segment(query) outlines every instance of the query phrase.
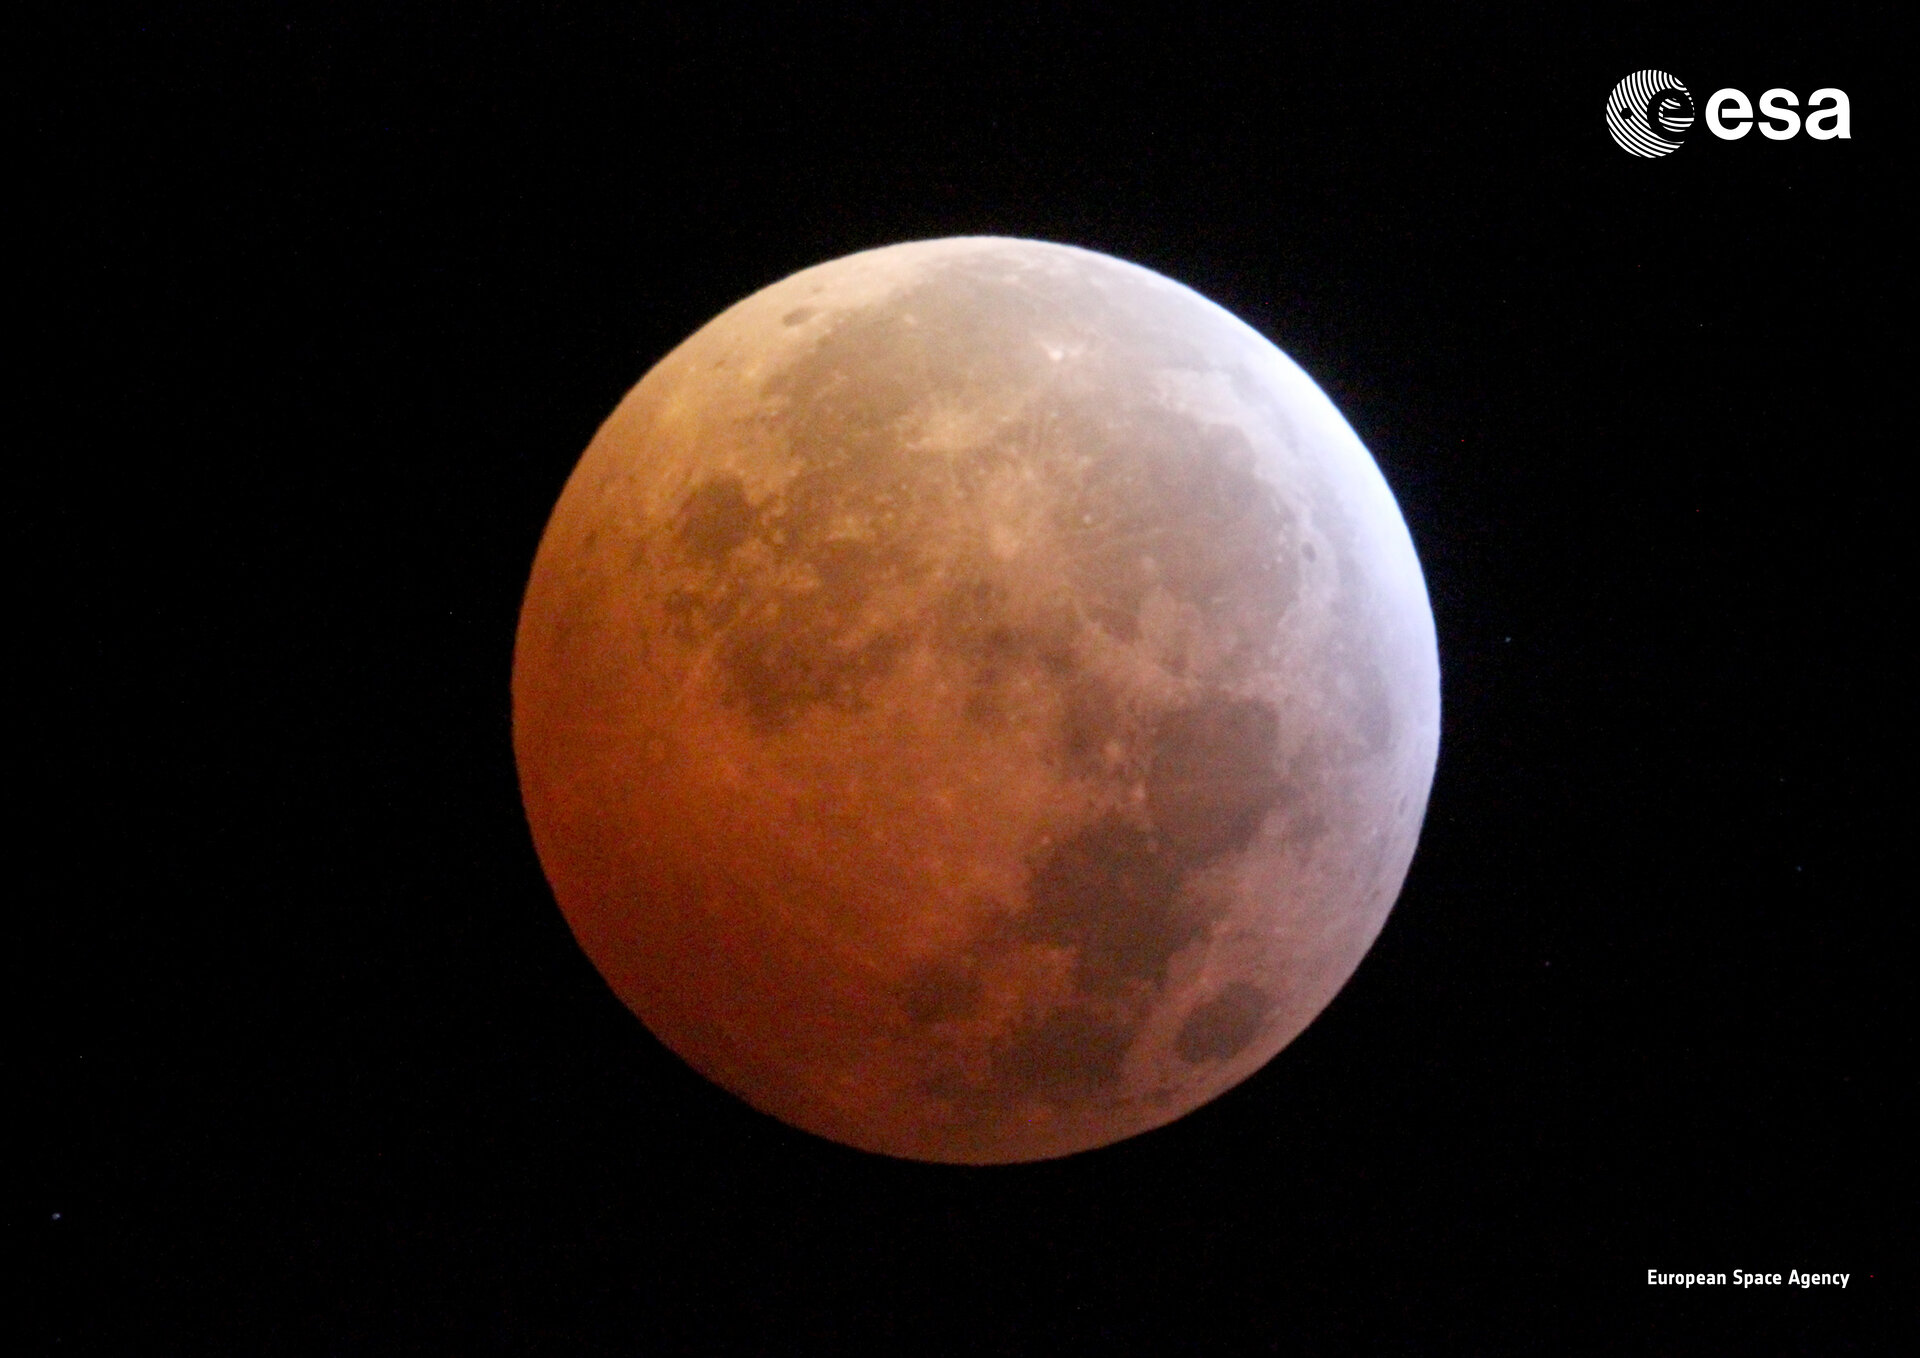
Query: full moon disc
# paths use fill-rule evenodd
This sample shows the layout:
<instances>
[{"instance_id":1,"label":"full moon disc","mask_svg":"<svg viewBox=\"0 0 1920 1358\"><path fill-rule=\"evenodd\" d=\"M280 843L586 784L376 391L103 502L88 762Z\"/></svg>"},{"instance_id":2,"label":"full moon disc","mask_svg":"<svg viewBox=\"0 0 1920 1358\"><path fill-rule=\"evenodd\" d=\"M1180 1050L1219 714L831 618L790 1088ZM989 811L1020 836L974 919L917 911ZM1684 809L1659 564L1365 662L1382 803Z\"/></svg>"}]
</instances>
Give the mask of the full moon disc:
<instances>
[{"instance_id":1,"label":"full moon disc","mask_svg":"<svg viewBox=\"0 0 1920 1358\"><path fill-rule=\"evenodd\" d=\"M1316 385L1268 341L1213 303L1152 271L1080 249L1023 240L959 237L870 250L800 272L730 307L659 362L613 411L567 482L538 550L516 637L513 739L534 844L568 922L611 988L668 1048L755 1107L831 1140L900 1157L975 1164L1048 1158L1103 1145L1175 1120L1255 1072L1309 1023L1357 967L1400 891L1424 814L1439 743L1439 660L1417 555L1390 491L1364 447Z\"/></svg>"}]
</instances>

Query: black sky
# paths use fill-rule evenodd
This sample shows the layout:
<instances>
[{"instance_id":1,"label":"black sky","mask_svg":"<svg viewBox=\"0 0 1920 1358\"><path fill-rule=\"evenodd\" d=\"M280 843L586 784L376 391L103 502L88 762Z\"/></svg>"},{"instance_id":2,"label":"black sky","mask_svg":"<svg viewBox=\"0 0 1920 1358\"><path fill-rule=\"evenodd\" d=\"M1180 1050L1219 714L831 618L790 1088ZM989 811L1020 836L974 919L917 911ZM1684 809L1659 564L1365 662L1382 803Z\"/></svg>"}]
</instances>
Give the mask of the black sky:
<instances>
[{"instance_id":1,"label":"black sky","mask_svg":"<svg viewBox=\"0 0 1920 1358\"><path fill-rule=\"evenodd\" d=\"M405 5L374 16L290 4L82 7L25 30L7 106L22 147L17 479L22 846L17 852L23 1107L35 1144L15 1218L33 1259L33 1339L49 1352L315 1354L1416 1352L1876 1351L1876 1326L1910 1281L1910 1182L1891 1117L1905 1050L1905 669L1912 512L1901 494L1911 347L1897 304L1913 232L1898 206L1913 153L1886 6L1810 7L1788 20L1633 5L1520 21L1450 5L1417 24L1376 16L1037 5L1015 18L903 5L861 20L826 6ZM1184 281L1265 332L1322 384L1382 464L1421 551L1441 637L1444 746L1426 831L1402 900L1367 962L1327 1012L1257 1078L1171 1129L1065 1162L977 1172L879 1160L789 1131L706 1085L650 1039L571 942L521 818L508 735L508 671L519 595L552 500L601 418L656 359L724 306L803 266L890 241L955 234L1038 236L1120 255ZM1601 121L1613 82L1648 65L1711 89L1847 89L1852 141L1691 141L1660 162L1621 154ZM1650 1290L1647 1268L1850 1271L1844 1295Z\"/></svg>"}]
</instances>

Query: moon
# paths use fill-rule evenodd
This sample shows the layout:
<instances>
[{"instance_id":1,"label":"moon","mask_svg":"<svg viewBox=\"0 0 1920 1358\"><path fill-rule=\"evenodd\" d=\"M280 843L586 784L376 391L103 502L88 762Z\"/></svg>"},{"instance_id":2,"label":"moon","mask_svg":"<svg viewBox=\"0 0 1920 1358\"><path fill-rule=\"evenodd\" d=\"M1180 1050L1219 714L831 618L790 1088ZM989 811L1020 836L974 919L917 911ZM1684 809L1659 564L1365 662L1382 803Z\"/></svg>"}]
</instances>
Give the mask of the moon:
<instances>
[{"instance_id":1,"label":"moon","mask_svg":"<svg viewBox=\"0 0 1920 1358\"><path fill-rule=\"evenodd\" d=\"M1353 973L1399 895L1425 813L1439 742L1439 668L1432 616L1415 548L1388 486L1358 438L1314 382L1261 335L1197 293L1144 268L1074 247L1000 237L894 244L806 269L731 306L648 371L598 431L566 485L538 548L517 632L512 680L514 749L534 845L568 923L609 986L666 1046L753 1107L830 1140L900 1158L978 1164L1047 1159L1107 1144L1173 1121L1249 1076L1299 1034Z\"/></svg>"}]
</instances>

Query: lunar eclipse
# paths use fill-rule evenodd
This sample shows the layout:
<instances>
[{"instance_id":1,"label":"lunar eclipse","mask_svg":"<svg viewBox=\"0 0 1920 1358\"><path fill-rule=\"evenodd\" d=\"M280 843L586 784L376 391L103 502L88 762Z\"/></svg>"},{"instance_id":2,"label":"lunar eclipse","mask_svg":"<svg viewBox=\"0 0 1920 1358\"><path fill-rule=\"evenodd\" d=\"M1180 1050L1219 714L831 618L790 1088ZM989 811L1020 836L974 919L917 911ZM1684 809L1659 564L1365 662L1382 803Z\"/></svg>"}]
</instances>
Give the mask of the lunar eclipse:
<instances>
[{"instance_id":1,"label":"lunar eclipse","mask_svg":"<svg viewBox=\"0 0 1920 1358\"><path fill-rule=\"evenodd\" d=\"M666 1046L751 1105L819 1136L893 1156L964 1164L1046 1159L1106 1144L1175 1120L1252 1074L1302 1031L1354 972L1401 890L1424 815L1439 743L1438 661L1432 617L1412 541L1380 470L1322 391L1270 342L1209 300L1151 271L1085 250L1024 240L957 237L875 249L802 271L734 305L670 353L620 402L573 471L540 543L520 618L513 669L513 734L524 802L541 862L575 936L615 992Z\"/></svg>"}]
</instances>

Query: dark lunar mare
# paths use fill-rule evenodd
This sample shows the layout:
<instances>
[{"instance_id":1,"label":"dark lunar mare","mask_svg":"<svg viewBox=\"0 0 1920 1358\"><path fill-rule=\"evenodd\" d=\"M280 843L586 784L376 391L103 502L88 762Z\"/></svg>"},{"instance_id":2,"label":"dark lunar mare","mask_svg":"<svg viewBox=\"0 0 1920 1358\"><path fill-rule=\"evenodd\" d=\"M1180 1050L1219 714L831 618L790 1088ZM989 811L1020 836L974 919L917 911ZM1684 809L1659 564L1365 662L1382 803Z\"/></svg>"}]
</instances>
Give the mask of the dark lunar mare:
<instances>
[{"instance_id":1,"label":"dark lunar mare","mask_svg":"<svg viewBox=\"0 0 1920 1358\"><path fill-rule=\"evenodd\" d=\"M994 1073L1009 1082L1009 1095L1082 1090L1118 1079L1120 1060L1137 1036L1174 955L1197 939L1226 912L1229 903L1192 889L1190 879L1197 871L1248 847L1283 790L1276 769L1279 723L1272 706L1260 701L1220 696L1162 717L1153 735L1146 827L1110 813L1051 848L1033 864L1029 910L1017 919L1018 938L1074 949L1076 985L1085 996L1108 1002L1100 1008L1067 1005L1016 1031ZM1225 1059L1247 1045L1271 1003L1264 993L1242 986L1200 1006L1184 1028L1176 1050L1190 1062ZM1068 1030L1083 1038L1079 1046L1057 1039Z\"/></svg>"}]
</instances>

